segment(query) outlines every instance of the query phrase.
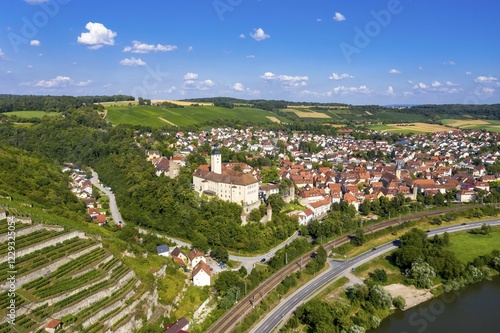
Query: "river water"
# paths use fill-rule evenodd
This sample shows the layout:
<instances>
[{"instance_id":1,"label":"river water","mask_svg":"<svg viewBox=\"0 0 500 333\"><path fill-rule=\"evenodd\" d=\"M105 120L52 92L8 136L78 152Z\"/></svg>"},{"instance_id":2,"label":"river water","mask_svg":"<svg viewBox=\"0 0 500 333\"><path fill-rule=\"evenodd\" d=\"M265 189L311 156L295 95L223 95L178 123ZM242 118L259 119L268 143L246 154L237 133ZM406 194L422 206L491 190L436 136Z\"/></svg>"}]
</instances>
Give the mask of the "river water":
<instances>
[{"instance_id":1,"label":"river water","mask_svg":"<svg viewBox=\"0 0 500 333\"><path fill-rule=\"evenodd\" d=\"M406 311L397 311L391 316L382 321L380 327L368 333L447 333L500 332L500 277L496 276L492 281L487 281L468 286L458 291L445 294L414 307Z\"/></svg>"}]
</instances>

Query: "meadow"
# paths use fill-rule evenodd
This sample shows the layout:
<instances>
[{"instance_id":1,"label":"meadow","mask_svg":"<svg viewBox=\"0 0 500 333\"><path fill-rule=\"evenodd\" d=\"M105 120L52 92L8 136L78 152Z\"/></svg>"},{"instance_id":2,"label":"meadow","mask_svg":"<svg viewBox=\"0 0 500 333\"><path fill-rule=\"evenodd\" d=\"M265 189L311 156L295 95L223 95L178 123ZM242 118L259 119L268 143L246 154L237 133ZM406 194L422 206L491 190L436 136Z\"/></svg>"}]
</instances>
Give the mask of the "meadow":
<instances>
[{"instance_id":1,"label":"meadow","mask_svg":"<svg viewBox=\"0 0 500 333\"><path fill-rule=\"evenodd\" d=\"M278 117L273 113L265 110L241 106L237 106L232 109L206 105L198 106L187 106L183 108L165 108L158 106L108 106L108 119L114 124L127 124L148 126L152 127L173 126L187 126L199 124L211 121L216 121L220 119L254 123L269 123L277 120L282 121L286 120Z\"/></svg>"},{"instance_id":2,"label":"meadow","mask_svg":"<svg viewBox=\"0 0 500 333\"><path fill-rule=\"evenodd\" d=\"M465 263L469 262L481 255L489 254L494 249L500 250L500 229L494 228L492 232L488 235L461 233L454 234L450 237L451 241L449 249L451 251L457 256L459 260Z\"/></svg>"},{"instance_id":3,"label":"meadow","mask_svg":"<svg viewBox=\"0 0 500 333\"><path fill-rule=\"evenodd\" d=\"M12 112L8 112L2 113L3 115L10 116L16 116L22 118L41 118L45 116L54 117L62 114L58 112L33 111L14 111Z\"/></svg>"}]
</instances>

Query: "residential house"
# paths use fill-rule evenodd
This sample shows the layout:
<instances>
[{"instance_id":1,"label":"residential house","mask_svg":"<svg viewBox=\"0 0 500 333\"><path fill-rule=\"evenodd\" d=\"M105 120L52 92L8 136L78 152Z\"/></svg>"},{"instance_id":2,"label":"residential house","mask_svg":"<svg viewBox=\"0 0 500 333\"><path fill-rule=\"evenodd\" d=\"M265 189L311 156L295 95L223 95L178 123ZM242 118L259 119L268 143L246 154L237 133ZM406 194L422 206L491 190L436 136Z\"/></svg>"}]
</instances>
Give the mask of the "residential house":
<instances>
[{"instance_id":1,"label":"residential house","mask_svg":"<svg viewBox=\"0 0 500 333\"><path fill-rule=\"evenodd\" d=\"M470 202L475 200L476 199L476 195L475 191L467 190L460 190L456 195L457 202L458 201L464 203Z\"/></svg>"},{"instance_id":2,"label":"residential house","mask_svg":"<svg viewBox=\"0 0 500 333\"><path fill-rule=\"evenodd\" d=\"M168 257L170 254L170 250L168 245L161 245L157 246L157 254L161 256Z\"/></svg>"},{"instance_id":3,"label":"residential house","mask_svg":"<svg viewBox=\"0 0 500 333\"><path fill-rule=\"evenodd\" d=\"M206 259L203 253L196 249L197 248L192 248L188 255L188 256L191 267L191 269L194 269L198 264L198 263L202 261L206 263Z\"/></svg>"},{"instance_id":4,"label":"residential house","mask_svg":"<svg viewBox=\"0 0 500 333\"><path fill-rule=\"evenodd\" d=\"M192 274L193 285L196 286L210 286L211 282L211 272L210 268L204 261L200 261L194 268Z\"/></svg>"}]
</instances>

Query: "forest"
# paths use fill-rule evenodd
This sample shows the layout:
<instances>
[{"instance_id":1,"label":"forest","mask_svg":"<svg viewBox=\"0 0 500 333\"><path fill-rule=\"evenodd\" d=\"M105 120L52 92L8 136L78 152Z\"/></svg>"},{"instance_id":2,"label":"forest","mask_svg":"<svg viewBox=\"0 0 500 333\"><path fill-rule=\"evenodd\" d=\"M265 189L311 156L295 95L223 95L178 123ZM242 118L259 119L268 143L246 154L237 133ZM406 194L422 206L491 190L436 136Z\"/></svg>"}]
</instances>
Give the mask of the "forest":
<instances>
[{"instance_id":1,"label":"forest","mask_svg":"<svg viewBox=\"0 0 500 333\"><path fill-rule=\"evenodd\" d=\"M82 96L78 97L68 96L49 96L27 95L4 95L0 94L0 113L15 111L44 111L49 112L54 111L58 112L67 111L75 108L79 108L96 103L123 101L135 101L134 97L125 95L101 96Z\"/></svg>"}]
</instances>

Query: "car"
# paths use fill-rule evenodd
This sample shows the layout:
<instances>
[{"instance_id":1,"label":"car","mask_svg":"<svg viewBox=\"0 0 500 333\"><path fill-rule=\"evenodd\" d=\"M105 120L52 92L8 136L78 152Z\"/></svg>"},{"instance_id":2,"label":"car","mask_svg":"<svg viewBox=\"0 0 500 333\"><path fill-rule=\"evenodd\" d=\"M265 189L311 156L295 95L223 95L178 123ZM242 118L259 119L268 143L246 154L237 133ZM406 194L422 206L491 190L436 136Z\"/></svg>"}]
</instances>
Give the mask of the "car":
<instances>
[{"instance_id":1,"label":"car","mask_svg":"<svg viewBox=\"0 0 500 333\"><path fill-rule=\"evenodd\" d=\"M266 262L266 258L263 258L259 261L262 263Z\"/></svg>"},{"instance_id":2,"label":"car","mask_svg":"<svg viewBox=\"0 0 500 333\"><path fill-rule=\"evenodd\" d=\"M430 230L426 230L427 233L430 233Z\"/></svg>"},{"instance_id":3,"label":"car","mask_svg":"<svg viewBox=\"0 0 500 333\"><path fill-rule=\"evenodd\" d=\"M463 225L467 225L467 223L463 222L465 223L460 224Z\"/></svg>"},{"instance_id":4,"label":"car","mask_svg":"<svg viewBox=\"0 0 500 333\"><path fill-rule=\"evenodd\" d=\"M374 249L373 247L371 251L376 251L377 249L375 246Z\"/></svg>"}]
</instances>

